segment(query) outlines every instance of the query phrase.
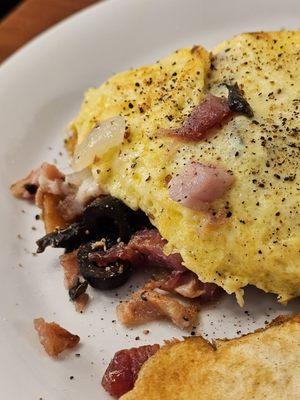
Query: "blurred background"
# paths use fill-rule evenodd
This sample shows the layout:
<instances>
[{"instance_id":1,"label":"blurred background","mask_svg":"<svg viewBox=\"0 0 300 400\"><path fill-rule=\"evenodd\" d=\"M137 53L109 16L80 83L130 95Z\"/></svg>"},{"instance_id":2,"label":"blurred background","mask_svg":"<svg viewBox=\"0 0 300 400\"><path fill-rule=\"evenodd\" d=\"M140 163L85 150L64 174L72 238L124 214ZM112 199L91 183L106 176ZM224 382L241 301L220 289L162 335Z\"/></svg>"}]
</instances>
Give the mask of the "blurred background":
<instances>
[{"instance_id":1,"label":"blurred background","mask_svg":"<svg viewBox=\"0 0 300 400\"><path fill-rule=\"evenodd\" d=\"M0 0L0 63L29 41L40 33L63 19L84 8L97 2L99 0Z\"/></svg>"}]
</instances>

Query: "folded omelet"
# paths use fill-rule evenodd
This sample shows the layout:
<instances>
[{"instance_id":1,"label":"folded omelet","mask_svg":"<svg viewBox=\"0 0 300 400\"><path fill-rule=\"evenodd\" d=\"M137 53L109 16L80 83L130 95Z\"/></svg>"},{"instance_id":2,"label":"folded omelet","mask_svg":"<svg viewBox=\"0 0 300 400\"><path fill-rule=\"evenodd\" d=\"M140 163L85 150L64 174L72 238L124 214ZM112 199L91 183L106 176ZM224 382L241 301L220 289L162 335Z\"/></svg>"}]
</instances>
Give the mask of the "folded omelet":
<instances>
[{"instance_id":1,"label":"folded omelet","mask_svg":"<svg viewBox=\"0 0 300 400\"><path fill-rule=\"evenodd\" d=\"M280 32L242 34L219 45L210 53L200 46L178 50L155 64L115 75L97 89L93 88L87 91L79 114L70 126L79 145L96 125L108 118L118 115L125 117L127 129L126 138L121 145L108 151L91 165L92 172L106 192L120 199L133 209L142 209L167 241L166 252L179 252L187 268L195 272L203 282L214 282L230 293L236 293L238 300L242 302L243 289L248 283L268 292L277 293L279 301L283 302L300 295L300 286L299 141L300 58L300 31L284 31ZM206 212L196 211L183 206L170 198L167 185L170 178L180 172L190 160L219 165L232 172L236 182L223 196L214 203L216 218L212 219ZM208 91L214 95L228 97L225 84L237 83L242 90L254 113L253 119L243 115L236 115L225 122L207 139L196 141L180 141L162 133L164 129L168 130L180 127L194 108L201 102ZM226 210L225 218L218 218L219 210Z\"/></svg>"}]
</instances>

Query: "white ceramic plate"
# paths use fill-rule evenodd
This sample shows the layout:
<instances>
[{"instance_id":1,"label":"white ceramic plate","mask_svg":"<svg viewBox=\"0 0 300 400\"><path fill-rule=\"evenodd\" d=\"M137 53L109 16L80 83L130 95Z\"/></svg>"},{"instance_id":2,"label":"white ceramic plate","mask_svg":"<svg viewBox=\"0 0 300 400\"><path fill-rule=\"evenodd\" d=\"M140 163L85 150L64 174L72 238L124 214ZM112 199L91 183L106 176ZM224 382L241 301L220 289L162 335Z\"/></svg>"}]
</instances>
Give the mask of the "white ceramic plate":
<instances>
[{"instance_id":1,"label":"white ceramic plate","mask_svg":"<svg viewBox=\"0 0 300 400\"><path fill-rule=\"evenodd\" d=\"M34 219L37 210L28 204L12 199L8 190L9 184L44 160L51 161L56 160L60 166L66 165L66 158L59 155L66 125L78 110L85 88L99 84L114 72L154 61L177 48L198 43L209 48L221 41L241 32L287 28L299 28L300 2L296 0L275 1L241 0L212 1L188 0L111 0L92 7L76 15L45 33L18 52L0 67L0 124L1 144L0 148L1 202L0 241L1 245L0 326L0 399L44 400L109 399L100 386L100 379L108 362L116 350L142 344L160 342L166 338L182 336L182 332L167 323L154 323L146 327L151 331L148 335L143 334L145 326L132 330L125 329L116 321L115 307L120 297L126 294L128 288L108 293L93 292L93 301L85 314L80 315L75 312L62 283L62 275L57 258L59 251L49 250L38 256L32 254L35 250L34 241L42 235L42 224ZM208 337L229 337L258 328L278 314L299 310L300 303L296 301L285 307L279 305L273 296L251 289L246 291L244 310L237 307L234 297L226 296L218 305L204 308L200 316L199 332ZM40 346L32 325L32 319L39 316L58 322L81 337L80 358L71 352L57 362L50 359Z\"/></svg>"}]
</instances>

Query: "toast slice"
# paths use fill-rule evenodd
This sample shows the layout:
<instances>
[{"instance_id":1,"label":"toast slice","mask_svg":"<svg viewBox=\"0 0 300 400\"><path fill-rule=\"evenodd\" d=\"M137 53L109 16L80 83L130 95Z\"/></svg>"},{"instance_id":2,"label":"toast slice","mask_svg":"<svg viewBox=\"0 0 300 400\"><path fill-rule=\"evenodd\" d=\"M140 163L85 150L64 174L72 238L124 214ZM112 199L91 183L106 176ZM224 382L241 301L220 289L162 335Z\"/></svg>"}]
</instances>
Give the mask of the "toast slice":
<instances>
[{"instance_id":1,"label":"toast slice","mask_svg":"<svg viewBox=\"0 0 300 400\"><path fill-rule=\"evenodd\" d=\"M232 340L218 340L211 343L200 337L188 338L183 341L177 341L167 344L146 362L142 368L133 390L120 398L124 400L234 400L293 400L300 399L300 315L291 318L279 317L264 329L255 332Z\"/></svg>"}]
</instances>

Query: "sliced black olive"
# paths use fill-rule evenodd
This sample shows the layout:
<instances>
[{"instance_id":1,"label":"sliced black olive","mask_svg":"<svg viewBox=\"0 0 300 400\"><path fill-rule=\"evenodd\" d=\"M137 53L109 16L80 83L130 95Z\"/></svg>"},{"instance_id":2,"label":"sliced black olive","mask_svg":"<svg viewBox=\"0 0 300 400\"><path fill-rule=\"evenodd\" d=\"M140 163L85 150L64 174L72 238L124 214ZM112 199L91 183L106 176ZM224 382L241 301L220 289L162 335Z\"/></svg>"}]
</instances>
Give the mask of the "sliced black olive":
<instances>
[{"instance_id":1,"label":"sliced black olive","mask_svg":"<svg viewBox=\"0 0 300 400\"><path fill-rule=\"evenodd\" d=\"M129 215L130 209L121 201L111 196L101 196L88 205L85 210L83 216L84 223L92 230L96 232L105 232L113 235L125 242L129 241L131 233L130 230Z\"/></svg>"},{"instance_id":2,"label":"sliced black olive","mask_svg":"<svg viewBox=\"0 0 300 400\"><path fill-rule=\"evenodd\" d=\"M68 251L72 251L80 246L80 244L88 242L91 238L91 233L87 227L81 223L74 223L65 229L60 230L56 230L46 235L40 239L36 242L38 247L37 252L38 254L44 251L46 247L51 246L55 248L64 248Z\"/></svg>"},{"instance_id":3,"label":"sliced black olive","mask_svg":"<svg viewBox=\"0 0 300 400\"><path fill-rule=\"evenodd\" d=\"M249 117L253 117L253 111L251 107L247 101L243 96L242 92L239 87L237 83L233 84L235 85L230 85L226 84L226 86L228 90L228 103L230 110L243 114Z\"/></svg>"},{"instance_id":4,"label":"sliced black olive","mask_svg":"<svg viewBox=\"0 0 300 400\"><path fill-rule=\"evenodd\" d=\"M38 246L37 252L40 253L44 251L46 247L51 246L57 248L64 248L69 252L90 241L99 239L103 237L108 238L115 243L120 238L124 243L128 242L132 234L141 228L151 226L148 217L141 211L133 211L119 200L111 196L101 196L88 205L85 209L79 221L70 225L68 228L54 231L44 236L36 242Z\"/></svg>"},{"instance_id":5,"label":"sliced black olive","mask_svg":"<svg viewBox=\"0 0 300 400\"><path fill-rule=\"evenodd\" d=\"M139 230L143 229L144 228L153 228L153 226L150 221L147 215L141 210L134 211L130 210L129 218L130 226L132 234Z\"/></svg>"},{"instance_id":6,"label":"sliced black olive","mask_svg":"<svg viewBox=\"0 0 300 400\"><path fill-rule=\"evenodd\" d=\"M79 279L77 283L73 288L69 289L69 296L72 301L79 297L81 294L85 293L86 290L88 286L88 282L86 281L81 282Z\"/></svg>"},{"instance_id":7,"label":"sliced black olive","mask_svg":"<svg viewBox=\"0 0 300 400\"><path fill-rule=\"evenodd\" d=\"M106 266L100 266L95 262L90 260L89 255L93 252L98 250L93 249L93 244L89 243L80 247L77 254L77 257L79 265L79 269L81 274L88 282L92 286L97 289L106 290L116 288L122 285L127 281L131 274L131 265L129 262L121 260L117 260L110 264Z\"/></svg>"}]
</instances>

